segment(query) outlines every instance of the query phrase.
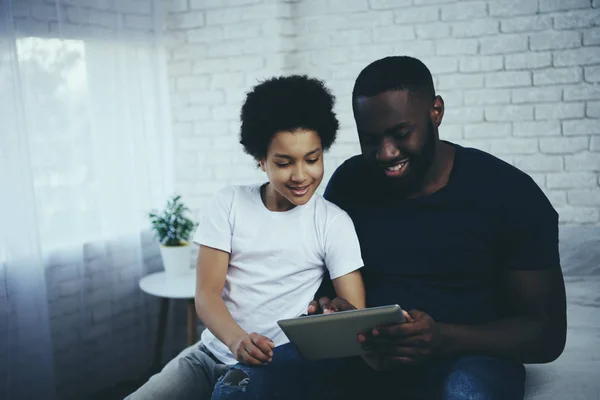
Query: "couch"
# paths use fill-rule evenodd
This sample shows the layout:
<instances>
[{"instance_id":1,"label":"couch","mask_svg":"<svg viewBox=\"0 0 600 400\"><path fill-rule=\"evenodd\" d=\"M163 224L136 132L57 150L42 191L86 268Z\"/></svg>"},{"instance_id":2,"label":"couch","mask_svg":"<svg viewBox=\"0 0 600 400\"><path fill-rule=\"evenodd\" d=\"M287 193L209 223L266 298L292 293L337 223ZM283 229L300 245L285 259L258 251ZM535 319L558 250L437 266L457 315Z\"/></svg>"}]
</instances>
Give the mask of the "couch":
<instances>
[{"instance_id":1,"label":"couch","mask_svg":"<svg viewBox=\"0 0 600 400\"><path fill-rule=\"evenodd\" d=\"M560 251L567 296L567 317L568 321L567 342L563 354L553 363L527 366L526 399L545 400L591 400L600 399L600 227L587 226L582 227L561 227L560 238Z\"/></svg>"},{"instance_id":2,"label":"couch","mask_svg":"<svg viewBox=\"0 0 600 400\"><path fill-rule=\"evenodd\" d=\"M560 253L566 288L568 325L567 342L563 354L554 362L546 364L527 365L526 400L596 400L600 398L600 227L592 226L560 226ZM194 345L183 350L172 362L193 349Z\"/></svg>"}]
</instances>

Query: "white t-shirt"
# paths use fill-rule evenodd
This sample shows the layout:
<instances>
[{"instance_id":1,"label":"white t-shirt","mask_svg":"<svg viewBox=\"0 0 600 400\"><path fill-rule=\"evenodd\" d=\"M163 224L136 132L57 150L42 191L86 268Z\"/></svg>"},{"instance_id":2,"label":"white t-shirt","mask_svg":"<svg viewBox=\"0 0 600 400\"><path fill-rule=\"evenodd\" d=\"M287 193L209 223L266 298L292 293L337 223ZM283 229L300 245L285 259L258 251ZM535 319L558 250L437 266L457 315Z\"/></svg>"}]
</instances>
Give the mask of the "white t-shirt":
<instances>
[{"instance_id":1,"label":"white t-shirt","mask_svg":"<svg viewBox=\"0 0 600 400\"><path fill-rule=\"evenodd\" d=\"M260 184L244 186L234 186L223 189L216 194L201 220L193 242L230 253L229 267L222 295L225 304L235 321L248 333L256 332L269 338L278 346L290 342L277 324L277 320L296 317L305 313L322 281L326 267L332 280L363 267L359 244L353 223L347 213L318 194L314 194L307 204L295 207L287 212L272 212L263 204L260 193ZM226 364L236 364L236 359L225 345L207 329L201 335L202 342L217 358Z\"/></svg>"}]
</instances>

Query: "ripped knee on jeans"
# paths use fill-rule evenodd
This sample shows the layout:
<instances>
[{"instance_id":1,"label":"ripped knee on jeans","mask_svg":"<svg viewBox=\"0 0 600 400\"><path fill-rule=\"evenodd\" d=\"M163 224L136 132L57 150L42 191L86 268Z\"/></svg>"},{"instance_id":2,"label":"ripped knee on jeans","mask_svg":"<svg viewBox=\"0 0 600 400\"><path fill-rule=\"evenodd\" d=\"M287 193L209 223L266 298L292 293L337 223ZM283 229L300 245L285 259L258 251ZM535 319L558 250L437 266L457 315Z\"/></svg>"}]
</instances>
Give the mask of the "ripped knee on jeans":
<instances>
[{"instance_id":1,"label":"ripped knee on jeans","mask_svg":"<svg viewBox=\"0 0 600 400\"><path fill-rule=\"evenodd\" d=\"M232 368L225 374L221 382L222 386L227 386L240 388L244 390L247 386L250 380L250 378L247 373L240 369Z\"/></svg>"}]
</instances>

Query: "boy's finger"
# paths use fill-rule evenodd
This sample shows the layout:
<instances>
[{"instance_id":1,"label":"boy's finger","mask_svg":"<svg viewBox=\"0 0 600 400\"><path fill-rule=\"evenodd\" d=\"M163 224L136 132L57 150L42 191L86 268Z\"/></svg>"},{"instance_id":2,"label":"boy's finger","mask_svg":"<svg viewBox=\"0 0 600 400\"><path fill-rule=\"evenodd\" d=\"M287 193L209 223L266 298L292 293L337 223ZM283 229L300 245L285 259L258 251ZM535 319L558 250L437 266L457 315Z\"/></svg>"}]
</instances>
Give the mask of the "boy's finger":
<instances>
[{"instance_id":1,"label":"boy's finger","mask_svg":"<svg viewBox=\"0 0 600 400\"><path fill-rule=\"evenodd\" d=\"M258 360L262 362L265 362L271 357L266 354L258 347L252 343L245 347L246 351L253 357Z\"/></svg>"},{"instance_id":2,"label":"boy's finger","mask_svg":"<svg viewBox=\"0 0 600 400\"><path fill-rule=\"evenodd\" d=\"M265 336L261 335L257 333L253 333L249 336L251 340L254 344L259 345L259 343L266 343L270 348L274 348L275 346L274 342L269 338Z\"/></svg>"},{"instance_id":3,"label":"boy's finger","mask_svg":"<svg viewBox=\"0 0 600 400\"><path fill-rule=\"evenodd\" d=\"M260 335L256 337L252 337L252 340L255 345L266 355L270 357L273 355L271 344L272 342L267 338Z\"/></svg>"},{"instance_id":4,"label":"boy's finger","mask_svg":"<svg viewBox=\"0 0 600 400\"><path fill-rule=\"evenodd\" d=\"M244 349L245 353L243 356L244 360L244 363L250 365L259 365L263 364L263 361L262 361L256 357L251 352L246 349ZM259 353L263 356L262 352L258 351L258 353Z\"/></svg>"}]
</instances>

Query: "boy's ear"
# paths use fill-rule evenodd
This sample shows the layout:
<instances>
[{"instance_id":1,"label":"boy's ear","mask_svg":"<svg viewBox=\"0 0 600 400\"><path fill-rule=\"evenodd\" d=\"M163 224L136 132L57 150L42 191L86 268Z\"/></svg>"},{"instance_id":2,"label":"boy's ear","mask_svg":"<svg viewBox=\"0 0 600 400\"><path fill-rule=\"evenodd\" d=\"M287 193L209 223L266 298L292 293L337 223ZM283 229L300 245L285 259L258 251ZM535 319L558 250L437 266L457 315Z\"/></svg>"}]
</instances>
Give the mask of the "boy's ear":
<instances>
[{"instance_id":1,"label":"boy's ear","mask_svg":"<svg viewBox=\"0 0 600 400\"><path fill-rule=\"evenodd\" d=\"M266 172L265 167L265 159L261 159L263 160L258 160L259 167L260 167L263 172Z\"/></svg>"}]
</instances>

